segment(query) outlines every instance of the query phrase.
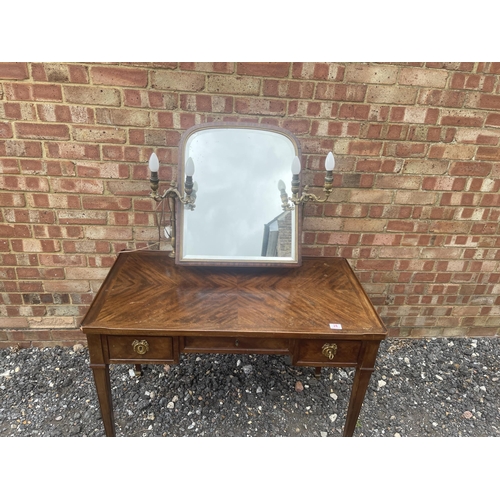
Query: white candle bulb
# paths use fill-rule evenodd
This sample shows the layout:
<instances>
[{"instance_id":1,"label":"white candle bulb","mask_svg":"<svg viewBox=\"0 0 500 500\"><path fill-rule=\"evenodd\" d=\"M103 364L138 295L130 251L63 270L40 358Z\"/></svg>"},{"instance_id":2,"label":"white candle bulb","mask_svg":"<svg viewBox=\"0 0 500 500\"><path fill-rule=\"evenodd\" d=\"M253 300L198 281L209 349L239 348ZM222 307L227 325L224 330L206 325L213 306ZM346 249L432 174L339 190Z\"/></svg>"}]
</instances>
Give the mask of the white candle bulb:
<instances>
[{"instance_id":1,"label":"white candle bulb","mask_svg":"<svg viewBox=\"0 0 500 500\"><path fill-rule=\"evenodd\" d=\"M152 153L149 159L149 168L151 172L158 172L159 168L159 160L156 154L154 153Z\"/></svg>"},{"instance_id":2,"label":"white candle bulb","mask_svg":"<svg viewBox=\"0 0 500 500\"><path fill-rule=\"evenodd\" d=\"M280 179L278 183L278 189L281 191L286 189L286 186L283 180Z\"/></svg>"},{"instance_id":3,"label":"white candle bulb","mask_svg":"<svg viewBox=\"0 0 500 500\"><path fill-rule=\"evenodd\" d=\"M300 173L301 167L299 158L296 156L295 156L292 162L292 168L291 166L292 174L297 175Z\"/></svg>"},{"instance_id":4,"label":"white candle bulb","mask_svg":"<svg viewBox=\"0 0 500 500\"><path fill-rule=\"evenodd\" d=\"M333 170L335 166L335 160L333 155L332 152L329 152L326 158L325 163L325 169L328 171L333 171Z\"/></svg>"},{"instance_id":5,"label":"white candle bulb","mask_svg":"<svg viewBox=\"0 0 500 500\"><path fill-rule=\"evenodd\" d=\"M186 176L193 176L194 174L195 168L194 163L191 157L190 156L186 162L185 168L185 172Z\"/></svg>"}]
</instances>

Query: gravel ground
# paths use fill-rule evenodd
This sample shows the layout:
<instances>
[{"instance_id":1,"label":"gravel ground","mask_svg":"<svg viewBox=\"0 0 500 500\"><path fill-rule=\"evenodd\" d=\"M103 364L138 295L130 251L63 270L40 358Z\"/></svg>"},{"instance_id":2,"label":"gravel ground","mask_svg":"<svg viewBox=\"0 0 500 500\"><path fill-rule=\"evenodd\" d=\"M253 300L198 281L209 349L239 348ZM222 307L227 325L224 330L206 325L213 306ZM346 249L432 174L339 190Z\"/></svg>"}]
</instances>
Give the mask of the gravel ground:
<instances>
[{"instance_id":1,"label":"gravel ground","mask_svg":"<svg viewBox=\"0 0 500 500\"><path fill-rule=\"evenodd\" d=\"M353 369L323 369L320 379L314 378L314 368L292 367L287 357L260 355L191 355L182 355L179 366L147 365L141 378L134 376L131 365L111 365L111 377L117 436L341 436L354 373ZM355 436L500 436L500 338L448 338L444 339L391 339L382 343L375 371L371 379L355 432ZM0 349L0 436L103 436L104 432L86 347L77 345L72 348Z\"/></svg>"}]
</instances>

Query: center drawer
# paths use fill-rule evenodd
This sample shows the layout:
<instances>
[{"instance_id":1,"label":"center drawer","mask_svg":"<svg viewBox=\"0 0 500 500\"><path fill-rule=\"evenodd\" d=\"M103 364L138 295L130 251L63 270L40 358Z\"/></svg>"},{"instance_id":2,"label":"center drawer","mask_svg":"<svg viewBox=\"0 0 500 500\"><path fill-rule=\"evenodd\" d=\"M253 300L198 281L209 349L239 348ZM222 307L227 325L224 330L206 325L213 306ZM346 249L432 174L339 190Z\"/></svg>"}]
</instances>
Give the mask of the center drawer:
<instances>
[{"instance_id":1,"label":"center drawer","mask_svg":"<svg viewBox=\"0 0 500 500\"><path fill-rule=\"evenodd\" d=\"M218 352L221 353L236 353L275 354L290 354L290 340L281 338L256 338L224 337L189 337L183 338L183 346L181 343L181 350L185 352L208 353Z\"/></svg>"}]
</instances>

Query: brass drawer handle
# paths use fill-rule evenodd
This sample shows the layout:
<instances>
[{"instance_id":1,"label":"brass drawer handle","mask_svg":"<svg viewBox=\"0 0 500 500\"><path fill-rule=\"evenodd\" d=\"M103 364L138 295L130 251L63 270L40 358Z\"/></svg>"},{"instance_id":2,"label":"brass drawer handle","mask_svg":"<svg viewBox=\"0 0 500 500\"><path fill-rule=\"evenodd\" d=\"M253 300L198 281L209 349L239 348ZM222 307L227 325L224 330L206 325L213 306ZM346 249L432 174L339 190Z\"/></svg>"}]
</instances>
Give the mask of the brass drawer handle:
<instances>
[{"instance_id":1,"label":"brass drawer handle","mask_svg":"<svg viewBox=\"0 0 500 500\"><path fill-rule=\"evenodd\" d=\"M337 350L337 345L335 344L324 344L322 348L322 354L326 357L331 360L335 357Z\"/></svg>"},{"instance_id":2,"label":"brass drawer handle","mask_svg":"<svg viewBox=\"0 0 500 500\"><path fill-rule=\"evenodd\" d=\"M147 341L145 340L140 340L142 341L135 340L132 344L132 346L134 350L137 354L142 355L146 354L149 350L149 345Z\"/></svg>"}]
</instances>

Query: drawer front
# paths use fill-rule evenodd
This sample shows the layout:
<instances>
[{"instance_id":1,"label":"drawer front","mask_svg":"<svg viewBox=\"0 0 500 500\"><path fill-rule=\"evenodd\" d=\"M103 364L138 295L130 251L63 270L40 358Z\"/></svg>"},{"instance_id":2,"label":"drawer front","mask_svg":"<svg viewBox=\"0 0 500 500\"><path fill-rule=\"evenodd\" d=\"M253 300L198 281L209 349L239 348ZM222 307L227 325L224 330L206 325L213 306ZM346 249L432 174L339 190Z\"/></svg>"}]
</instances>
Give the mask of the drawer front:
<instances>
[{"instance_id":1,"label":"drawer front","mask_svg":"<svg viewBox=\"0 0 500 500\"><path fill-rule=\"evenodd\" d=\"M227 337L204 337L184 337L184 345L183 350L186 352L196 352L200 353L207 352L234 353L242 353L249 352L257 354L290 354L290 343L288 339L276 338L249 338Z\"/></svg>"},{"instance_id":2,"label":"drawer front","mask_svg":"<svg viewBox=\"0 0 500 500\"><path fill-rule=\"evenodd\" d=\"M129 336L107 336L109 357L110 361L118 361L122 360L142 362L147 361L174 361L173 339L169 337Z\"/></svg>"},{"instance_id":3,"label":"drawer front","mask_svg":"<svg viewBox=\"0 0 500 500\"><path fill-rule=\"evenodd\" d=\"M330 366L341 365L345 366L357 364L358 357L361 347L361 341L338 341L333 339L329 340L321 340L313 339L311 340L299 340L296 353L294 357L294 364L308 366Z\"/></svg>"}]
</instances>

